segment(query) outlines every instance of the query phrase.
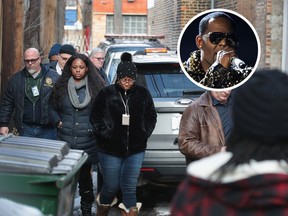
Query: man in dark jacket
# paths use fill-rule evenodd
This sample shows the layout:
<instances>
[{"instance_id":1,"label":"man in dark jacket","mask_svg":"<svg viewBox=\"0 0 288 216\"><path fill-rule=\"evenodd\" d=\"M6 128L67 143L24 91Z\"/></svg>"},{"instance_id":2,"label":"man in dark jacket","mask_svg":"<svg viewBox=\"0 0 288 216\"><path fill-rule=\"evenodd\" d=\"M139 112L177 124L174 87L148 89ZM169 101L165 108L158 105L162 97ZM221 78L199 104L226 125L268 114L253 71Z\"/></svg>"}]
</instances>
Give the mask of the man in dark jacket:
<instances>
[{"instance_id":1,"label":"man in dark jacket","mask_svg":"<svg viewBox=\"0 0 288 216\"><path fill-rule=\"evenodd\" d=\"M104 63L105 59L105 54L103 50L97 47L97 48L92 49L92 50L89 56L91 61L92 61L95 66L99 71L99 73L103 79L108 85L109 83L109 82L106 74L103 68Z\"/></svg>"},{"instance_id":2,"label":"man in dark jacket","mask_svg":"<svg viewBox=\"0 0 288 216\"><path fill-rule=\"evenodd\" d=\"M75 49L72 45L68 44L65 44L61 46L59 50L58 55L57 61L53 61L48 64L48 67L56 71L60 76L62 73L62 71L66 63L71 56L76 53Z\"/></svg>"},{"instance_id":3,"label":"man in dark jacket","mask_svg":"<svg viewBox=\"0 0 288 216\"><path fill-rule=\"evenodd\" d=\"M0 109L0 134L5 135L9 134L9 124L12 117L13 116L14 125L20 136L38 137L39 138L56 139L56 130L50 122L48 110L48 102L52 88L59 76L56 71L45 67L41 64L41 59L39 51L34 48L28 48L24 54L24 59L25 67L14 75L11 79L5 92Z\"/></svg>"}]
</instances>

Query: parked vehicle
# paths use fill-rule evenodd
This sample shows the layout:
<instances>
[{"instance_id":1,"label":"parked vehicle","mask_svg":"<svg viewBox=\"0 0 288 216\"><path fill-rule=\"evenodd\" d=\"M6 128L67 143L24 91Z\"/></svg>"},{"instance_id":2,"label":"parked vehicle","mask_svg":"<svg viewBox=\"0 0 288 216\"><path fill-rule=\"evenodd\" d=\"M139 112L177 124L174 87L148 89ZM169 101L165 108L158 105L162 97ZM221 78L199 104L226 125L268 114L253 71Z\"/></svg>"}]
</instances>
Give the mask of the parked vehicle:
<instances>
[{"instance_id":1,"label":"parked vehicle","mask_svg":"<svg viewBox=\"0 0 288 216\"><path fill-rule=\"evenodd\" d=\"M205 91L189 80L180 68L179 61L175 52L169 52L164 53L147 53L147 55L139 55L133 56L133 62L136 64L138 73L136 83L146 86L149 90L153 98L157 114L157 121L155 129L148 141L147 147L139 181L139 185L143 185L149 182L177 182L183 179L186 173L186 163L184 155L181 154L178 148L178 142L179 125L182 114L186 107ZM120 59L121 51L112 56L115 60L106 71L111 81L115 83L116 69ZM152 52L158 49L148 49Z\"/></svg>"},{"instance_id":2,"label":"parked vehicle","mask_svg":"<svg viewBox=\"0 0 288 216\"><path fill-rule=\"evenodd\" d=\"M103 66L103 70L107 68L108 60L111 54L111 53L118 52L128 52L145 51L145 48L154 47L161 47L169 49L168 48L158 40L164 38L164 36L150 35L121 35L113 34L111 35L105 35L106 40L102 41L98 44L98 47L105 51L105 62Z\"/></svg>"}]
</instances>

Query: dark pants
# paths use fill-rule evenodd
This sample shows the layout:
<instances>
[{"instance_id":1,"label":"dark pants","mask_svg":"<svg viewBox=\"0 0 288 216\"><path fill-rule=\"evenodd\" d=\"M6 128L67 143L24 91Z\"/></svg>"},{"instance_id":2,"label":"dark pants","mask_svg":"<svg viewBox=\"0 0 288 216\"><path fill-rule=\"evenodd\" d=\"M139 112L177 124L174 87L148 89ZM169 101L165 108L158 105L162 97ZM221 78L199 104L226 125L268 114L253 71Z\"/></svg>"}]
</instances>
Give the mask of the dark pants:
<instances>
[{"instance_id":1,"label":"dark pants","mask_svg":"<svg viewBox=\"0 0 288 216\"><path fill-rule=\"evenodd\" d=\"M92 205L94 201L93 184L91 172L92 170L91 171L92 166L90 164L86 164L82 166L80 170L78 182L79 184L79 193L81 197L81 201L80 202L82 211L84 209L91 209Z\"/></svg>"}]
</instances>

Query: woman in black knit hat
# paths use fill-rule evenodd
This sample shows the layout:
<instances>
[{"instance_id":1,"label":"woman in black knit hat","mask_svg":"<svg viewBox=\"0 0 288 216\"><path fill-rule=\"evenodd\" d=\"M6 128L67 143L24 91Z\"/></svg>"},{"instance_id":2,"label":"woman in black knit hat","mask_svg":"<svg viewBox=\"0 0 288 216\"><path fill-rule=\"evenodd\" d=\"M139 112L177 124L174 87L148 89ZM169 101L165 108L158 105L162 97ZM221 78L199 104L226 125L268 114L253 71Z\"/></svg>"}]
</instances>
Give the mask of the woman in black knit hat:
<instances>
[{"instance_id":1,"label":"woman in black knit hat","mask_svg":"<svg viewBox=\"0 0 288 216\"><path fill-rule=\"evenodd\" d=\"M137 203L136 194L136 188L141 167L147 144L147 140L153 131L156 123L156 113L153 101L148 89L135 83L137 75L137 69L135 65L132 61L132 56L128 53L122 53L121 60L117 68L117 79L115 84L106 87L101 90L95 100L94 106L91 114L90 121L93 126L99 149L98 155L99 159L101 172L103 176L103 186L99 196L96 200L98 206L97 211L97 216L104 216L108 215L109 210L118 191L121 190L123 203L118 206L122 209L122 215L137 215L140 208L140 203Z\"/></svg>"},{"instance_id":2,"label":"woman in black knit hat","mask_svg":"<svg viewBox=\"0 0 288 216\"><path fill-rule=\"evenodd\" d=\"M179 187L173 199L171 207L171 216L188 216L192 215L211 216L215 214L240 216L245 215L260 215L264 216L287 215L288 209L288 97L288 75L277 70L263 70L257 72L243 85L235 91L234 100L232 107L232 118L234 123L231 134L227 141L227 152L222 152L190 164L188 167L188 176Z\"/></svg>"}]
</instances>

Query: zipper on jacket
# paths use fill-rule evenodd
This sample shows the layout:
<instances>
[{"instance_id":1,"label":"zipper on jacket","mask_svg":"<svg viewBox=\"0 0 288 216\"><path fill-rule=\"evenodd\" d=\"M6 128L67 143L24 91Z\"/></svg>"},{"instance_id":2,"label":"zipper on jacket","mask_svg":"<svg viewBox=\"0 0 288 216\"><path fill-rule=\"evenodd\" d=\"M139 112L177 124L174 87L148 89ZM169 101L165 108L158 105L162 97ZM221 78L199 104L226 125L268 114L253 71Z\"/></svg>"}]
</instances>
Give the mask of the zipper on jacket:
<instances>
[{"instance_id":1,"label":"zipper on jacket","mask_svg":"<svg viewBox=\"0 0 288 216\"><path fill-rule=\"evenodd\" d=\"M126 150L127 155L129 152L129 126L127 126L127 136L126 143L127 141ZM129 110L128 106L129 108L128 103L127 96L127 92L126 89L124 95L125 93L125 101L127 104L127 110ZM127 114L129 114L128 112ZM126 110L125 111L126 113Z\"/></svg>"},{"instance_id":2,"label":"zipper on jacket","mask_svg":"<svg viewBox=\"0 0 288 216\"><path fill-rule=\"evenodd\" d=\"M35 103L33 103L33 121L34 123L36 119L35 108Z\"/></svg>"}]
</instances>

